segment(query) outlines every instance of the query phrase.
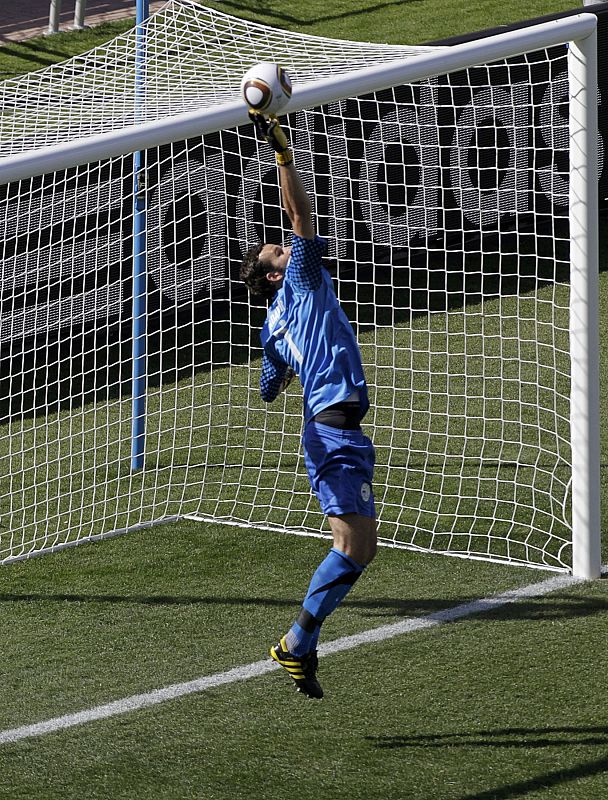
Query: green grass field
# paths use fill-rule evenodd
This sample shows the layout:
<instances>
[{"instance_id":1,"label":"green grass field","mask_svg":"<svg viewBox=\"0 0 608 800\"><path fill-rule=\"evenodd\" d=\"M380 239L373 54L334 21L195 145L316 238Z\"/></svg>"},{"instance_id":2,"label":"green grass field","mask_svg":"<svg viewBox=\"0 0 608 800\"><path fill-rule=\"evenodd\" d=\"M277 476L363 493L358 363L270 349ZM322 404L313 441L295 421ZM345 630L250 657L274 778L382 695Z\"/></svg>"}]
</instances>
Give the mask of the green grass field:
<instances>
[{"instance_id":1,"label":"green grass field","mask_svg":"<svg viewBox=\"0 0 608 800\"><path fill-rule=\"evenodd\" d=\"M608 682L603 640L608 633L606 581L580 584L428 628L322 657L320 675L327 697L319 704L295 694L284 675L273 672L73 727L5 743L2 732L258 662L293 619L312 572L328 546L323 541L249 529L185 521L0 568L1 630L0 797L9 800L145 800L222 800L273 796L405 800L501 800L506 798L597 800L608 790L608 729L601 701ZM384 548L324 630L325 642L432 614L551 577L551 573ZM451 2L448 16L439 0L399 3L309 3L304 10L277 0L260 11L259 3L210 3L228 12L291 29L329 36L397 42L420 42L571 7L566 2ZM236 433L227 450L220 386L212 402L199 394L199 413L208 415L211 433L194 462L220 464L198 476L207 485L239 481L243 503L257 503L270 522L281 513L268 507L273 486L251 495L256 476L226 468L226 453L258 448L284 434L281 414L267 416L269 432ZM127 403L116 399L105 409L114 436L104 492L116 492L117 526L130 523L128 503L153 505L160 482L123 475L125 429L129 423ZM0 49L0 72L11 74L40 67L97 45L129 26L126 22ZM151 432L159 453L161 477L176 428L178 453L192 450L188 412L175 412L168 425L160 409L169 408L176 387L157 388L150 397ZM18 435L24 450L44 460L45 432L67 416L62 411L43 422L26 421ZM390 346L406 337L442 337L442 331L399 329L384 343L362 333L361 345L386 355L373 379L391 369ZM300 486L289 482L298 449L295 423L279 467L290 478L278 487L298 508ZM38 498L38 524L56 511L45 502L61 475L48 475L48 484L20 488ZM85 514L102 500L89 486L70 485L74 513ZM75 420L67 463L82 457L88 425L86 413ZM600 281L601 321L608 314L608 252L604 217ZM602 326L601 375L603 390L608 384L608 339ZM93 450L85 457L83 475L91 475L98 466ZM245 366L231 375L240 385L249 380ZM608 508L606 470L602 469L603 509ZM445 387L427 386L439 405ZM3 472L14 450L0 449ZM395 399L378 397L376 414ZM602 429L608 424L603 391ZM464 336L450 340L458 352ZM507 317L512 298L502 302ZM178 391L192 392L186 380ZM170 490L166 510L176 500ZM196 502L197 484L188 488Z\"/></svg>"}]
</instances>

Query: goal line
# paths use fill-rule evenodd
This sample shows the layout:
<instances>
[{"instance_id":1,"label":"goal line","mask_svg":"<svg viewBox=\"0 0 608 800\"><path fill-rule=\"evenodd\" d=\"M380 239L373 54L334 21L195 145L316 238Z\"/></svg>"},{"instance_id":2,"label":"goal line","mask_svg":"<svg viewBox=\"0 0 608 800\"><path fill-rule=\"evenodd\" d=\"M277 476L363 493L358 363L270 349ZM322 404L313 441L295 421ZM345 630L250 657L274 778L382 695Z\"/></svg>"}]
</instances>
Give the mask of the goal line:
<instances>
[{"instance_id":1,"label":"goal line","mask_svg":"<svg viewBox=\"0 0 608 800\"><path fill-rule=\"evenodd\" d=\"M115 701L46 720L0 731L0 746L61 731L74 727L127 714L190 695L264 676L281 667L269 658L189 681L171 685L149 692L130 696ZM319 657L325 657L359 647L387 641L399 636L435 627L473 615L497 609L520 600L539 597L579 584L583 580L561 574L541 582L522 587L439 611L424 617L410 618L330 641L319 646Z\"/></svg>"}]
</instances>

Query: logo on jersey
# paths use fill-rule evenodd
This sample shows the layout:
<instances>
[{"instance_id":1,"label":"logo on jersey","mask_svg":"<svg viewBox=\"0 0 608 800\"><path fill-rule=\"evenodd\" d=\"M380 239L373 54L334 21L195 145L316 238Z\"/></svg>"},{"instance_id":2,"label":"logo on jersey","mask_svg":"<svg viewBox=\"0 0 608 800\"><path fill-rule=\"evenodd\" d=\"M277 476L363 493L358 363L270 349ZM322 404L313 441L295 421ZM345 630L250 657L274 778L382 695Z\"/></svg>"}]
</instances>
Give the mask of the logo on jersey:
<instances>
[{"instance_id":1,"label":"logo on jersey","mask_svg":"<svg viewBox=\"0 0 608 800\"><path fill-rule=\"evenodd\" d=\"M268 325L270 330L272 331L276 325L285 310L285 306L283 302L282 298L278 297L268 313Z\"/></svg>"},{"instance_id":2,"label":"logo on jersey","mask_svg":"<svg viewBox=\"0 0 608 800\"><path fill-rule=\"evenodd\" d=\"M368 502L371 496L371 486L367 483L362 483L360 491L362 500L366 503Z\"/></svg>"}]
</instances>

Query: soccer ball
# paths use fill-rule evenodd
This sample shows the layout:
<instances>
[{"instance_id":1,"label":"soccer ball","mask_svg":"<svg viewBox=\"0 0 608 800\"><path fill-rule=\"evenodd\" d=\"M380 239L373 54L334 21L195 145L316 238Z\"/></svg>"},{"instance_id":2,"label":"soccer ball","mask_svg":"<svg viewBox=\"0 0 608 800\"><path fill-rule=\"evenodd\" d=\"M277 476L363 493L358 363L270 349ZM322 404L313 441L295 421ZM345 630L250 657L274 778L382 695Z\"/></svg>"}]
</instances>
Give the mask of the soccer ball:
<instances>
[{"instance_id":1,"label":"soccer ball","mask_svg":"<svg viewBox=\"0 0 608 800\"><path fill-rule=\"evenodd\" d=\"M265 62L260 62L249 69L242 78L241 85L241 90L246 103L252 110L269 114L275 114L282 110L290 100L292 92L291 81L286 71L281 67L273 63Z\"/></svg>"}]
</instances>

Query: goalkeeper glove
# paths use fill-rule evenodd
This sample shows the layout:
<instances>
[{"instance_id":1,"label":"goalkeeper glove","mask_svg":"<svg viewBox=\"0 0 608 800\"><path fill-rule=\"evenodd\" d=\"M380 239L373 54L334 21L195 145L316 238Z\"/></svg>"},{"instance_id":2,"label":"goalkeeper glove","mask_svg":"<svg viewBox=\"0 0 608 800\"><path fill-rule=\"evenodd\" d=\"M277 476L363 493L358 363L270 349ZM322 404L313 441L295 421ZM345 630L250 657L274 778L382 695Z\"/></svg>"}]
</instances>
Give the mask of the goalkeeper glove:
<instances>
[{"instance_id":1,"label":"goalkeeper glove","mask_svg":"<svg viewBox=\"0 0 608 800\"><path fill-rule=\"evenodd\" d=\"M287 166L293 162L293 154L290 148L285 134L280 125L278 118L272 114L268 119L261 112L250 111L249 116L259 134L275 151L277 163L282 166Z\"/></svg>"}]
</instances>

